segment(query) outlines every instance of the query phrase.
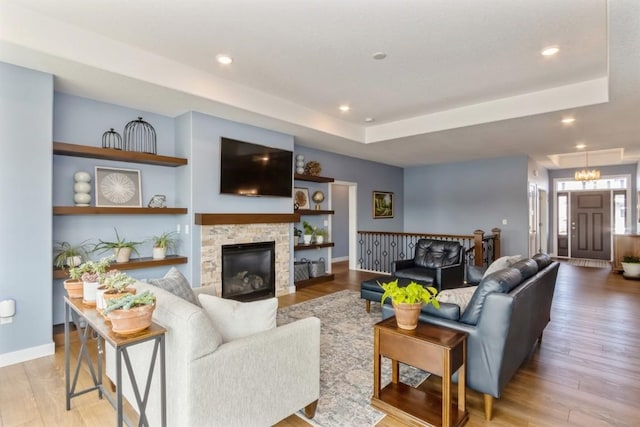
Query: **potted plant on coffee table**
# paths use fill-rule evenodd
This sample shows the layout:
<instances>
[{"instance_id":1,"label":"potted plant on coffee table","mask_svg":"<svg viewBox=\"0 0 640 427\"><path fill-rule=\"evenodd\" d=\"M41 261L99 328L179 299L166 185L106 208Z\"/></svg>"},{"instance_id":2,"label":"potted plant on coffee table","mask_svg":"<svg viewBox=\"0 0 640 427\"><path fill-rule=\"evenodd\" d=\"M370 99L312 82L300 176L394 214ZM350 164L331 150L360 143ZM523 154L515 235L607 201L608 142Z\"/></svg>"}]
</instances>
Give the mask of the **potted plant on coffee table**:
<instances>
[{"instance_id":1,"label":"potted plant on coffee table","mask_svg":"<svg viewBox=\"0 0 640 427\"><path fill-rule=\"evenodd\" d=\"M636 256L624 256L621 264L624 270L624 275L631 277L640 277L640 257Z\"/></svg>"},{"instance_id":2,"label":"potted plant on coffee table","mask_svg":"<svg viewBox=\"0 0 640 427\"><path fill-rule=\"evenodd\" d=\"M118 298L106 300L104 315L108 317L112 324L112 331L122 335L127 335L139 332L149 327L152 322L152 314L155 308L155 297L150 291L146 291L135 295L129 294Z\"/></svg>"},{"instance_id":3,"label":"potted plant on coffee table","mask_svg":"<svg viewBox=\"0 0 640 427\"><path fill-rule=\"evenodd\" d=\"M397 279L380 285L384 290L381 300L382 304L387 298L391 298L397 322L399 328L410 330L417 328L418 318L423 304L431 304L436 308L440 307L439 303L436 299L437 289L430 286L424 286L414 281L405 286L400 286Z\"/></svg>"},{"instance_id":4,"label":"potted plant on coffee table","mask_svg":"<svg viewBox=\"0 0 640 427\"><path fill-rule=\"evenodd\" d=\"M118 263L128 262L132 252L136 253L139 257L136 247L144 242L125 241L127 240L119 237L119 234L116 228L114 228L116 235L116 241L104 241L99 238L99 243L95 246L93 250L103 252L112 249L115 256L115 262Z\"/></svg>"},{"instance_id":5,"label":"potted plant on coffee table","mask_svg":"<svg viewBox=\"0 0 640 427\"><path fill-rule=\"evenodd\" d=\"M167 253L172 251L176 249L177 244L178 240L176 236L176 232L165 232L159 235L152 236L150 240L152 241L153 246L152 259L164 259Z\"/></svg>"}]
</instances>

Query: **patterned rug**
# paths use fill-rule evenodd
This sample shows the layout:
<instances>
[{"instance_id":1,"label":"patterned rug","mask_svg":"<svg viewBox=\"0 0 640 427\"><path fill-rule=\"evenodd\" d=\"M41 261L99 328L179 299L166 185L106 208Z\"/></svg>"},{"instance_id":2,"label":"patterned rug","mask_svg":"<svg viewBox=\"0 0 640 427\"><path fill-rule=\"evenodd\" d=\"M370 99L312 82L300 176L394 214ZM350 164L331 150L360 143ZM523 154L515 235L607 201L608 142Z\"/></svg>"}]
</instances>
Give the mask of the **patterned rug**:
<instances>
[{"instance_id":1,"label":"patterned rug","mask_svg":"<svg viewBox=\"0 0 640 427\"><path fill-rule=\"evenodd\" d=\"M370 406L370 401L373 390L373 325L381 320L380 304L372 304L371 313L366 313L363 301L357 291L344 290L336 293L280 309L278 313L278 324L283 324L306 317L315 316L321 320L321 352L320 397L314 419L309 421L302 413L296 415L313 425L324 427L372 427L386 415ZM401 364L400 374L402 382L415 386L424 381L428 374L415 368ZM383 358L382 371L382 384L389 384L391 377L391 365L388 359Z\"/></svg>"}]
</instances>

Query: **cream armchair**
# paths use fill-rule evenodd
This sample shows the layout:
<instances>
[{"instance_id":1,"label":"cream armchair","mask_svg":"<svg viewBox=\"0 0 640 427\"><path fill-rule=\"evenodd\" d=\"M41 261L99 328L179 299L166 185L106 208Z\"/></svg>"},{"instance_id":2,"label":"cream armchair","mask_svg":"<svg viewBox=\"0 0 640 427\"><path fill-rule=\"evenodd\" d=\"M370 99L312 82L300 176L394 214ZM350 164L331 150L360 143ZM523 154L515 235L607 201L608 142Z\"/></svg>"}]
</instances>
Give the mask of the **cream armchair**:
<instances>
[{"instance_id":1,"label":"cream armchair","mask_svg":"<svg viewBox=\"0 0 640 427\"><path fill-rule=\"evenodd\" d=\"M304 319L247 337L216 346L210 339L214 326L203 309L152 285L137 281L135 286L139 293L149 288L157 296L157 306L153 316L155 322L166 328L167 426L270 426L304 408L307 417L313 417L319 393L320 321L314 317ZM145 384L153 343L143 343L129 348L138 384ZM157 371L153 377L149 402L146 411L151 426L160 425L160 380ZM115 376L115 350L107 345L107 375L113 380ZM123 394L134 407L136 402L126 371L123 370ZM195 292L211 292L210 288L199 288Z\"/></svg>"}]
</instances>

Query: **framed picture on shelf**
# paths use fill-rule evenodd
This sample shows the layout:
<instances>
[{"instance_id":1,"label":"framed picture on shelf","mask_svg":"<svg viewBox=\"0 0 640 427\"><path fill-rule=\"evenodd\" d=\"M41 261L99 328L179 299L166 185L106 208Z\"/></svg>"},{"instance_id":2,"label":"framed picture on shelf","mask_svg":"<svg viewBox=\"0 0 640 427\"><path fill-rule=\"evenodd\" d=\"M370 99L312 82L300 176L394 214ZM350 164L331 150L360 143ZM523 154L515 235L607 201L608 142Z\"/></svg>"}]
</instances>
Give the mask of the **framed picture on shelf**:
<instances>
[{"instance_id":1,"label":"framed picture on shelf","mask_svg":"<svg viewBox=\"0 0 640 427\"><path fill-rule=\"evenodd\" d=\"M294 187L294 209L310 209L309 196L309 192L308 188L300 187Z\"/></svg>"},{"instance_id":2,"label":"framed picture on shelf","mask_svg":"<svg viewBox=\"0 0 640 427\"><path fill-rule=\"evenodd\" d=\"M95 193L96 207L142 207L141 187L140 170L113 168L95 166Z\"/></svg>"},{"instance_id":3,"label":"framed picture on shelf","mask_svg":"<svg viewBox=\"0 0 640 427\"><path fill-rule=\"evenodd\" d=\"M373 219L388 218L393 218L394 214L393 207L393 192L373 191L373 197L372 201L373 211Z\"/></svg>"}]
</instances>

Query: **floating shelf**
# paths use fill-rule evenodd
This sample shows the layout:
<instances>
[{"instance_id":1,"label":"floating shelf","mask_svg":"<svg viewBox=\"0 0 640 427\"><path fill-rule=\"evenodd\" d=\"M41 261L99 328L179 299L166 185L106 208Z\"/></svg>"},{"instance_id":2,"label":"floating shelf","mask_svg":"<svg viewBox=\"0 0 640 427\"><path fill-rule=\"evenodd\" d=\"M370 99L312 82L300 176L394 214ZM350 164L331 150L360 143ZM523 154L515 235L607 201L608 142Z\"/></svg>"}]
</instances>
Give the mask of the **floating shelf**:
<instances>
[{"instance_id":1,"label":"floating shelf","mask_svg":"<svg viewBox=\"0 0 640 427\"><path fill-rule=\"evenodd\" d=\"M167 215L188 214L188 208L158 208L136 207L94 207L72 206L53 206L53 215Z\"/></svg>"},{"instance_id":2,"label":"floating shelf","mask_svg":"<svg viewBox=\"0 0 640 427\"><path fill-rule=\"evenodd\" d=\"M325 210L305 209L299 209L295 211L295 212L300 215L331 215L335 213L335 211L333 210Z\"/></svg>"},{"instance_id":3,"label":"floating shelf","mask_svg":"<svg viewBox=\"0 0 640 427\"><path fill-rule=\"evenodd\" d=\"M53 142L53 154L60 155L107 160L111 160L136 163L163 166L176 167L188 164L188 160L183 158L128 151L72 144L60 142Z\"/></svg>"},{"instance_id":4,"label":"floating shelf","mask_svg":"<svg viewBox=\"0 0 640 427\"><path fill-rule=\"evenodd\" d=\"M294 179L297 180L305 181L309 182L328 183L333 182L336 180L334 178L328 177L318 176L303 174L296 174L298 173L294 174Z\"/></svg>"},{"instance_id":5,"label":"floating shelf","mask_svg":"<svg viewBox=\"0 0 640 427\"><path fill-rule=\"evenodd\" d=\"M112 263L108 269L126 270L130 270L154 267L170 265L184 264L188 262L188 258L183 256L175 255L168 255L165 259L157 260L150 257L137 258L133 259L126 263ZM61 269L53 268L53 279L65 279L69 278L67 269Z\"/></svg>"},{"instance_id":6,"label":"floating shelf","mask_svg":"<svg viewBox=\"0 0 640 427\"><path fill-rule=\"evenodd\" d=\"M324 274L324 275L317 277L295 282L295 285L297 289L303 288L309 286L316 284L334 280L335 276L334 274Z\"/></svg>"},{"instance_id":7,"label":"floating shelf","mask_svg":"<svg viewBox=\"0 0 640 427\"><path fill-rule=\"evenodd\" d=\"M298 244L294 245L294 251L299 250L313 249L315 248L334 247L336 243L330 242L325 242L321 244L311 243L313 244Z\"/></svg>"}]
</instances>

